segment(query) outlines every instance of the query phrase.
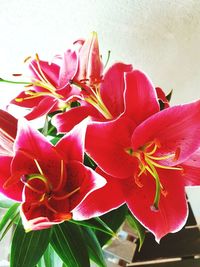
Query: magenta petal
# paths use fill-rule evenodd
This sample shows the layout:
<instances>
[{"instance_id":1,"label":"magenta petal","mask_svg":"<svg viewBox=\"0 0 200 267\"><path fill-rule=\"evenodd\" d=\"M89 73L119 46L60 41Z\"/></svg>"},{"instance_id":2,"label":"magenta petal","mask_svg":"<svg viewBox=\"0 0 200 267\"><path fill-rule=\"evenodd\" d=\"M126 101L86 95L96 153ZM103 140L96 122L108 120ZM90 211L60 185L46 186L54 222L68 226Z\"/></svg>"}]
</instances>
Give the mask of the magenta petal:
<instances>
[{"instance_id":1,"label":"magenta petal","mask_svg":"<svg viewBox=\"0 0 200 267\"><path fill-rule=\"evenodd\" d=\"M125 198L122 189L122 185L123 181L117 179L107 175L104 173L99 169L96 171L105 178L106 178L107 182L104 186L97 190L96 190L88 195L73 211L73 217L75 220L79 220L88 219L93 217L100 216L124 204Z\"/></svg>"},{"instance_id":2,"label":"magenta petal","mask_svg":"<svg viewBox=\"0 0 200 267\"><path fill-rule=\"evenodd\" d=\"M0 157L0 171L1 169L0 176L0 192L4 194L6 196L14 200L18 201L22 201L22 194L23 184L20 182L22 181L18 181L6 187L5 188L5 183L9 178L11 176L10 167L12 161L12 157Z\"/></svg>"},{"instance_id":3,"label":"magenta petal","mask_svg":"<svg viewBox=\"0 0 200 267\"><path fill-rule=\"evenodd\" d=\"M98 123L91 123L88 127L86 137L86 151L97 164L105 172L113 176L117 177L124 178L128 177L134 173L134 163L136 159L128 154L126 151L127 148L130 148L131 144L131 136L135 126L134 122L126 118L120 118L114 121Z\"/></svg>"},{"instance_id":4,"label":"magenta petal","mask_svg":"<svg viewBox=\"0 0 200 267\"><path fill-rule=\"evenodd\" d=\"M37 106L34 107L32 111L25 116L26 119L28 120L32 120L49 113L53 111L54 107L56 107L58 104L58 100L52 97L43 97L43 99L39 102Z\"/></svg>"},{"instance_id":5,"label":"magenta petal","mask_svg":"<svg viewBox=\"0 0 200 267\"><path fill-rule=\"evenodd\" d=\"M168 108L152 116L145 121L137 127L133 134L132 139L132 144L134 151L148 143L156 140L160 143L159 148L157 152L160 156L170 154L177 153L176 160L172 158L161 162L163 166L164 161L166 165L176 165L181 163L187 159L192 153L197 150L200 145L200 101L192 103Z\"/></svg>"},{"instance_id":6,"label":"magenta petal","mask_svg":"<svg viewBox=\"0 0 200 267\"><path fill-rule=\"evenodd\" d=\"M38 131L32 128L29 124L25 119L20 119L18 123L18 131L16 139L14 146L14 151L19 152L17 151L25 152L26 155L30 155L30 158L35 159L33 158L37 159L39 157L45 161L48 155L48 157L50 157L54 158L56 152L54 148L48 140Z\"/></svg>"},{"instance_id":7,"label":"magenta petal","mask_svg":"<svg viewBox=\"0 0 200 267\"><path fill-rule=\"evenodd\" d=\"M8 134L11 138L15 138L16 137L17 129L17 119L7 112L3 110L0 109L0 129L1 129Z\"/></svg>"},{"instance_id":8,"label":"magenta petal","mask_svg":"<svg viewBox=\"0 0 200 267\"><path fill-rule=\"evenodd\" d=\"M60 69L59 80L59 88L61 88L65 87L74 76L77 69L77 56L75 52L70 50L67 50L64 54L63 61Z\"/></svg>"},{"instance_id":9,"label":"magenta petal","mask_svg":"<svg viewBox=\"0 0 200 267\"><path fill-rule=\"evenodd\" d=\"M162 184L166 191L166 195L165 196L161 193L159 204L159 210L154 212L151 208L153 201L155 193L155 182L151 175L147 175L149 176L143 175L141 178L142 188L141 188L133 184L132 190L130 190L127 196L127 204L129 208L138 220L150 231L155 235L157 242L159 242L162 237L169 233L176 232L180 230L184 225L186 221L188 214L188 208L187 206L182 176L180 176L178 172L174 171L166 171L166 170L159 173ZM131 186L128 184L127 188Z\"/></svg>"},{"instance_id":10,"label":"magenta petal","mask_svg":"<svg viewBox=\"0 0 200 267\"><path fill-rule=\"evenodd\" d=\"M91 169L85 166L79 162L74 161L67 164L67 174L69 178L70 176L71 182L69 183L76 184L76 186L80 187L80 190L71 197L70 196L71 209L73 214L75 210L79 210L80 205L81 205L85 198L93 192L98 189L102 187L106 184L106 180L100 175ZM87 214L82 214L83 217L87 218Z\"/></svg>"},{"instance_id":11,"label":"magenta petal","mask_svg":"<svg viewBox=\"0 0 200 267\"><path fill-rule=\"evenodd\" d=\"M62 155L62 158L66 160L66 162L70 161L71 160L76 160L82 162L83 160L84 155L85 135L86 130L88 121L88 119L86 119L77 125L69 132L58 142L56 146L56 150Z\"/></svg>"},{"instance_id":12,"label":"magenta petal","mask_svg":"<svg viewBox=\"0 0 200 267\"><path fill-rule=\"evenodd\" d=\"M40 102L41 101L42 101L44 97L42 96L35 98L30 99L26 99L27 97L27 93L26 95L25 91L24 91L19 94L12 100L11 101L10 103L15 105L24 107L28 108L32 108L39 104ZM23 101L16 101L16 99L23 99Z\"/></svg>"},{"instance_id":13,"label":"magenta petal","mask_svg":"<svg viewBox=\"0 0 200 267\"><path fill-rule=\"evenodd\" d=\"M91 84L96 83L100 81L101 77L102 70L103 68L99 52L99 48L97 35L96 32L92 32L92 33L89 39L84 42L80 50L79 55L78 71L75 77L76 80L83 80L88 79Z\"/></svg>"},{"instance_id":14,"label":"magenta petal","mask_svg":"<svg viewBox=\"0 0 200 267\"><path fill-rule=\"evenodd\" d=\"M159 111L159 104L157 98L156 92L150 80L145 74L138 70L133 70L133 71L126 74L126 78L125 103L126 107L125 110L125 114L135 121L138 124L145 120L146 119L150 116Z\"/></svg>"},{"instance_id":15,"label":"magenta petal","mask_svg":"<svg viewBox=\"0 0 200 267\"><path fill-rule=\"evenodd\" d=\"M49 63L45 61L40 60L39 63L41 69L43 73L49 82L55 86L56 87L57 87L59 74L60 68L57 64L53 63ZM32 73L32 76L40 80L40 77L38 77L37 72L36 74L30 63L30 65L29 66ZM33 59L32 63L36 70L38 71L38 67L35 59L34 61Z\"/></svg>"},{"instance_id":16,"label":"magenta petal","mask_svg":"<svg viewBox=\"0 0 200 267\"><path fill-rule=\"evenodd\" d=\"M95 118L99 114L93 106L81 106L70 109L69 111L55 115L52 119L52 123L57 129L59 133L65 133L69 131L76 125L79 123L88 116L95 116Z\"/></svg>"},{"instance_id":17,"label":"magenta petal","mask_svg":"<svg viewBox=\"0 0 200 267\"><path fill-rule=\"evenodd\" d=\"M132 65L128 65L121 63L117 63L113 65L112 65L105 74L102 81L100 90L102 99L106 107L107 107L114 118L118 117L124 110L124 101L125 81L124 76L126 72L130 72L132 69Z\"/></svg>"},{"instance_id":18,"label":"magenta petal","mask_svg":"<svg viewBox=\"0 0 200 267\"><path fill-rule=\"evenodd\" d=\"M21 217L24 228L27 232L34 230L40 230L49 228L56 224L58 224L62 222L62 221L55 222L51 221L46 217L39 217L39 216L35 218L31 219L27 219L25 214L23 204L20 211L20 213Z\"/></svg>"},{"instance_id":19,"label":"magenta petal","mask_svg":"<svg viewBox=\"0 0 200 267\"><path fill-rule=\"evenodd\" d=\"M186 186L199 186L200 184L200 149L199 149L188 159L181 164L181 166L183 169L183 178Z\"/></svg>"}]
</instances>

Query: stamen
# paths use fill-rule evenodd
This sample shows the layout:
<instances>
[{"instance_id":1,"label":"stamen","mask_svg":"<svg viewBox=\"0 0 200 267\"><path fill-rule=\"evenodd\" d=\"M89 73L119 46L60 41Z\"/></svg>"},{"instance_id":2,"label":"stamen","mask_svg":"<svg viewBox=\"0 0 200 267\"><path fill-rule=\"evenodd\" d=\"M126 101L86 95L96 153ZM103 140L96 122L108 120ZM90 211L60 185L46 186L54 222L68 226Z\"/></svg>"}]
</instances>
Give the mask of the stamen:
<instances>
[{"instance_id":1,"label":"stamen","mask_svg":"<svg viewBox=\"0 0 200 267\"><path fill-rule=\"evenodd\" d=\"M167 159L172 158L176 155L174 153L172 154L167 155L160 157L156 157L152 156L147 153L145 154L149 157L147 158L150 158L154 160L158 160L158 161Z\"/></svg>"},{"instance_id":2,"label":"stamen","mask_svg":"<svg viewBox=\"0 0 200 267\"><path fill-rule=\"evenodd\" d=\"M168 195L168 191L166 191L163 187L161 190L161 194L165 197Z\"/></svg>"},{"instance_id":3,"label":"stamen","mask_svg":"<svg viewBox=\"0 0 200 267\"><path fill-rule=\"evenodd\" d=\"M55 213L59 212L56 210L49 204L48 199L45 198L44 203L46 207L54 213Z\"/></svg>"},{"instance_id":4,"label":"stamen","mask_svg":"<svg viewBox=\"0 0 200 267\"><path fill-rule=\"evenodd\" d=\"M181 150L180 147L177 147L175 153L175 155L173 161L177 161L179 158Z\"/></svg>"},{"instance_id":5,"label":"stamen","mask_svg":"<svg viewBox=\"0 0 200 267\"><path fill-rule=\"evenodd\" d=\"M14 73L16 74L12 74L12 76L19 77L17 76L22 76L22 74L20 74Z\"/></svg>"},{"instance_id":6,"label":"stamen","mask_svg":"<svg viewBox=\"0 0 200 267\"><path fill-rule=\"evenodd\" d=\"M39 70L39 72L41 76L44 81L52 86L53 86L50 82L46 77L44 73L41 68L40 64L40 60L38 55L37 52L35 56L36 56L36 60L37 66Z\"/></svg>"},{"instance_id":7,"label":"stamen","mask_svg":"<svg viewBox=\"0 0 200 267\"><path fill-rule=\"evenodd\" d=\"M30 189L34 192L39 194L43 194L44 192L39 190L36 188L35 188L28 183L29 182L24 182L24 185Z\"/></svg>"},{"instance_id":8,"label":"stamen","mask_svg":"<svg viewBox=\"0 0 200 267\"><path fill-rule=\"evenodd\" d=\"M52 197L56 200L61 200L69 198L71 196L76 193L80 190L80 187L79 187L75 189L69 193L68 193L65 195L61 196L57 196L53 195Z\"/></svg>"},{"instance_id":9,"label":"stamen","mask_svg":"<svg viewBox=\"0 0 200 267\"><path fill-rule=\"evenodd\" d=\"M59 191L63 183L64 177L64 162L65 161L61 160L61 164L60 177L58 185L54 190L54 192L55 192Z\"/></svg>"},{"instance_id":10,"label":"stamen","mask_svg":"<svg viewBox=\"0 0 200 267\"><path fill-rule=\"evenodd\" d=\"M29 56L24 59L24 63L28 62L27 61L31 59L31 56Z\"/></svg>"},{"instance_id":11,"label":"stamen","mask_svg":"<svg viewBox=\"0 0 200 267\"><path fill-rule=\"evenodd\" d=\"M1 137L2 136L6 136L5 137L12 142L13 142L16 140L5 131L1 128L0 129L0 133L2 133Z\"/></svg>"},{"instance_id":12,"label":"stamen","mask_svg":"<svg viewBox=\"0 0 200 267\"><path fill-rule=\"evenodd\" d=\"M71 79L70 83L73 84L82 90L84 89L84 92L88 93L87 94L87 96L84 96L84 100L93 106L107 119L112 119L113 117L103 102L99 91L99 86L91 87L93 86L86 86L88 85L84 83L80 83L76 81L72 80ZM85 95L84 93L82 94Z\"/></svg>"},{"instance_id":13,"label":"stamen","mask_svg":"<svg viewBox=\"0 0 200 267\"><path fill-rule=\"evenodd\" d=\"M142 188L144 186L141 182L140 175L138 175L136 174L138 173L134 174L134 180L136 184L139 188Z\"/></svg>"},{"instance_id":14,"label":"stamen","mask_svg":"<svg viewBox=\"0 0 200 267\"><path fill-rule=\"evenodd\" d=\"M44 176L44 174L37 160L35 158L34 161L41 175Z\"/></svg>"}]
</instances>

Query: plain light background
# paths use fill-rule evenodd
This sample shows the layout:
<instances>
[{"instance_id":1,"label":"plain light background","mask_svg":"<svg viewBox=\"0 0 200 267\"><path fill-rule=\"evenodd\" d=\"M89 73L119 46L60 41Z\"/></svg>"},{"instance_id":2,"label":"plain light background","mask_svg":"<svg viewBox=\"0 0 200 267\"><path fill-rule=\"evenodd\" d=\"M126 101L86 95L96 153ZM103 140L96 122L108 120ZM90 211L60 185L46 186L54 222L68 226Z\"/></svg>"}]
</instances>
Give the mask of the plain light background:
<instances>
[{"instance_id":1,"label":"plain light background","mask_svg":"<svg viewBox=\"0 0 200 267\"><path fill-rule=\"evenodd\" d=\"M173 105L192 101L200 97L200 0L137 0L59 0L55 1L45 0L36 0L32 1L26 0L0 0L0 76L6 77L13 73L20 73L24 67L23 60L28 56L38 53L41 59L50 59L56 54L62 53L76 39L88 37L91 31L98 31L100 47L104 60L107 56L107 51L111 50L110 64L119 61L133 64L133 66L146 72L156 86L160 86L167 92L174 90L172 101ZM13 98L20 87L10 86L0 83L0 107L4 107L9 99ZM194 207L195 214L200 218L200 211L198 203L200 199L200 191L198 187L188 191Z\"/></svg>"}]
</instances>

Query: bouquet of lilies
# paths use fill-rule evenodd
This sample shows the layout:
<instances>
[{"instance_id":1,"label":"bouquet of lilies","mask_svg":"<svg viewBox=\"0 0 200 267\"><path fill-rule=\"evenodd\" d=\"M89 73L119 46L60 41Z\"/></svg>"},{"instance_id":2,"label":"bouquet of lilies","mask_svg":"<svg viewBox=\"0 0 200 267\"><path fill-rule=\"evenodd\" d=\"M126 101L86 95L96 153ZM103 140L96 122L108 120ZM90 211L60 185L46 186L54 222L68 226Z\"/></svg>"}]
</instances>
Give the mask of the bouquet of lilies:
<instances>
[{"instance_id":1,"label":"bouquet of lilies","mask_svg":"<svg viewBox=\"0 0 200 267\"><path fill-rule=\"evenodd\" d=\"M0 206L7 209L0 222L0 233L2 239L12 225L13 231L10 256L10 267L55 267L59 266L78 267L89 267L91 260L101 267L106 267L102 248L111 238L115 237L120 226L127 220L137 233L142 244L146 230L151 231L158 243L165 234L179 231L185 224L188 214L185 190L186 186L200 185L200 101L170 107L169 102L172 93L166 95L161 88L154 86L146 74L130 65L118 62L108 67L100 55L97 35L94 31L88 40L78 40L62 55L56 55L51 62L41 60L37 53L34 58L30 57L25 60L29 70L29 77L16 73L11 80L0 78L0 82L19 84L23 87L21 92L10 101L7 110L0 110L0 192L7 197L0 202ZM8 112L10 105L16 105L24 109L24 116L16 118ZM31 122L39 118L42 122L42 127L35 128Z\"/></svg>"}]
</instances>

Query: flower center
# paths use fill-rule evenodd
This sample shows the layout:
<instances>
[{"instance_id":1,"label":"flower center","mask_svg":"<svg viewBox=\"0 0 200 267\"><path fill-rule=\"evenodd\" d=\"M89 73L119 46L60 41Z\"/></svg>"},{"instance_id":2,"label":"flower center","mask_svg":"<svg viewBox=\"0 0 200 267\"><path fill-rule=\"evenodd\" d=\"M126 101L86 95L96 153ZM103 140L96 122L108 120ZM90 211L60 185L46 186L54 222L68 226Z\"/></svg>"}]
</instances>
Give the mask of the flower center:
<instances>
[{"instance_id":1,"label":"flower center","mask_svg":"<svg viewBox=\"0 0 200 267\"><path fill-rule=\"evenodd\" d=\"M36 61L37 69L32 62L29 63L35 74L37 75L38 79L36 78L32 78L32 82L28 83L25 87L29 88L30 87L35 87L33 86L39 87L46 90L38 92L34 90L26 90L25 93L27 96L28 97L20 98L16 98L15 101L18 102L22 102L22 101L31 99L36 98L42 96L52 96L58 99L60 99L64 97L56 92L56 88L48 79L44 73L42 69L40 64L40 60L38 54L36 54L35 59L35 63ZM30 57L29 57L24 61L26 62L32 58Z\"/></svg>"},{"instance_id":2,"label":"flower center","mask_svg":"<svg viewBox=\"0 0 200 267\"><path fill-rule=\"evenodd\" d=\"M102 81L97 81L91 85L87 82L90 80L83 80L79 82L79 81L72 80L71 83L71 84L75 84L74 85L81 89L83 100L84 100L93 106L107 119L112 119L112 115L111 114L105 105L101 97L100 90L100 82Z\"/></svg>"},{"instance_id":3,"label":"flower center","mask_svg":"<svg viewBox=\"0 0 200 267\"><path fill-rule=\"evenodd\" d=\"M157 140L153 140L155 141L150 142L136 151L133 151L132 148L128 149L126 149L126 152L130 155L137 158L138 160L139 166L138 164L139 170L134 175L135 183L136 183L138 187L143 187L143 185L140 179L140 178L142 174L146 174L148 173L154 178L156 186L155 194L153 203L151 207L152 210L157 211L159 208L160 194L162 193L163 196L167 196L168 193L163 186L160 180L159 175L157 171L157 169L161 169L178 170L182 171L182 168L180 167L167 166L167 165L160 163L163 161L168 159L172 159L172 161L176 161L178 159L180 152L180 148L177 148L175 152L173 153L168 154L160 156L154 155L157 151L157 149L161 146L159 141Z\"/></svg>"},{"instance_id":4,"label":"flower center","mask_svg":"<svg viewBox=\"0 0 200 267\"><path fill-rule=\"evenodd\" d=\"M66 192L60 196L60 192L62 192L63 187L65 184L65 177L64 162L65 161L61 160L59 181L58 185L54 188L53 187L49 180L45 175L39 163L35 158L34 161L36 165L39 172L39 173L30 174L28 175L23 175L20 180L24 183L25 187L29 188L32 192L36 193L39 197L39 198L40 199L35 202L31 203L31 206L36 206L45 205L48 209L54 213L58 213L58 211L52 206L53 200L60 201L68 199L70 197L76 193L80 190L80 187L75 188L71 191L70 192ZM37 182L32 182L34 181L39 181Z\"/></svg>"}]
</instances>

